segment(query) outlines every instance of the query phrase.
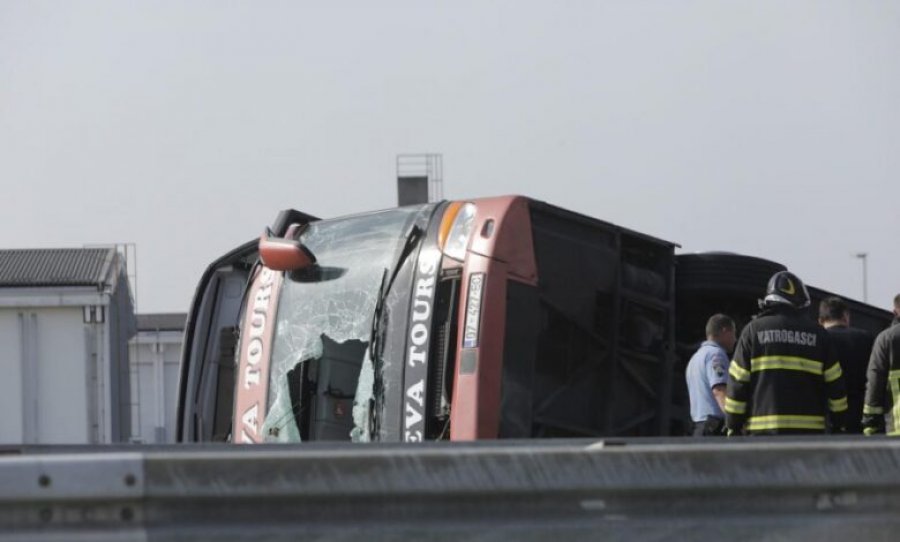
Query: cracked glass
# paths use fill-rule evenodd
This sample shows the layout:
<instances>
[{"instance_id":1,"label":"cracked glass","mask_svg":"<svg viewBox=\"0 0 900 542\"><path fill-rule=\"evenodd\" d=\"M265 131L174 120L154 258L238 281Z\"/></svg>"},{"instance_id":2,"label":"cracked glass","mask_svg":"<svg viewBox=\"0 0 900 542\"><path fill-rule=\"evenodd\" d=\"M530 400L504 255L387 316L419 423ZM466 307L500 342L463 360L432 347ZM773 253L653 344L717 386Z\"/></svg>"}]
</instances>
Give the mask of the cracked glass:
<instances>
[{"instance_id":1,"label":"cracked glass","mask_svg":"<svg viewBox=\"0 0 900 542\"><path fill-rule=\"evenodd\" d=\"M419 213L431 207L407 207L341 219L310 223L299 239L316 256L317 262L313 269L287 274L280 296L269 377L268 410L262 431L267 442L297 442L302 439L296 416L310 425L308 439L368 441L370 437L368 428L375 376L369 354L369 343L375 309L383 279L395 264L402 249L404 239Z\"/></svg>"}]
</instances>

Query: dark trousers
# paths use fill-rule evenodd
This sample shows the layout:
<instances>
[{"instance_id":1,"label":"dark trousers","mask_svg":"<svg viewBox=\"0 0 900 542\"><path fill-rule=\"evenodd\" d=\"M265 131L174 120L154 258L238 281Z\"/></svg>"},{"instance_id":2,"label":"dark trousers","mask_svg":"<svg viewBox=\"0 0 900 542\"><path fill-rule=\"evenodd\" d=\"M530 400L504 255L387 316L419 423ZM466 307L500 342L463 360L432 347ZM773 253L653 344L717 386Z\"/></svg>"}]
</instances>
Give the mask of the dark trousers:
<instances>
[{"instance_id":1,"label":"dark trousers","mask_svg":"<svg viewBox=\"0 0 900 542\"><path fill-rule=\"evenodd\" d=\"M694 423L693 436L697 437L704 436L725 436L725 428L724 419L714 416L710 416L704 421Z\"/></svg>"}]
</instances>

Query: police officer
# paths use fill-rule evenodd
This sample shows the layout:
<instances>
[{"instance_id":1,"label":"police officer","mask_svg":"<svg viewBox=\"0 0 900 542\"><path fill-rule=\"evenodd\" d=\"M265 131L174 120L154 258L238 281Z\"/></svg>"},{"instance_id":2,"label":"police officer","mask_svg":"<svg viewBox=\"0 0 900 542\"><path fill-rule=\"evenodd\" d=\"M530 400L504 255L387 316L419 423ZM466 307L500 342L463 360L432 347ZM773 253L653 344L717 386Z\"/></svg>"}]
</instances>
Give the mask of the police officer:
<instances>
[{"instance_id":1,"label":"police officer","mask_svg":"<svg viewBox=\"0 0 900 542\"><path fill-rule=\"evenodd\" d=\"M743 329L730 365L725 408L728 433L767 434L825 433L829 412L833 431L842 431L848 406L842 370L828 333L804 314L803 309L810 304L809 294L803 282L791 272L783 271L773 275L768 284L765 298L760 302L762 312Z\"/></svg>"},{"instance_id":2,"label":"police officer","mask_svg":"<svg viewBox=\"0 0 900 542\"><path fill-rule=\"evenodd\" d=\"M725 423L724 409L729 359L728 354L733 348L736 341L734 320L723 314L715 314L706 322L706 339L688 363L685 374L689 394L694 436L716 436L725 434Z\"/></svg>"},{"instance_id":3,"label":"police officer","mask_svg":"<svg viewBox=\"0 0 900 542\"><path fill-rule=\"evenodd\" d=\"M862 424L866 435L885 431L885 422L884 417L889 407L893 404L892 421L889 433L895 435L900 434L900 294L894 297L893 310L895 317L891 326L876 337L868 367L866 393ZM886 400L889 388L891 401Z\"/></svg>"}]
</instances>

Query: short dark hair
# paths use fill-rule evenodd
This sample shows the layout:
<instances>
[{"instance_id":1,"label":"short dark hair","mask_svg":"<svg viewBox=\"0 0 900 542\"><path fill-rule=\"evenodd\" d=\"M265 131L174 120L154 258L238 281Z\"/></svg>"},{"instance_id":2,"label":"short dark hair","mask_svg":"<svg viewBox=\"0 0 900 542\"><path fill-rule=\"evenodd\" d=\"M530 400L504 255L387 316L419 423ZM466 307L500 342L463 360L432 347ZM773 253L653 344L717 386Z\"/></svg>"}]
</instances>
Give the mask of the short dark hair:
<instances>
[{"instance_id":1,"label":"short dark hair","mask_svg":"<svg viewBox=\"0 0 900 542\"><path fill-rule=\"evenodd\" d=\"M849 309L845 301L841 297L832 296L821 301L819 307L819 319L826 321L834 321L841 320L848 313Z\"/></svg>"},{"instance_id":2,"label":"short dark hair","mask_svg":"<svg viewBox=\"0 0 900 542\"><path fill-rule=\"evenodd\" d=\"M705 331L707 337L717 337L722 331L735 329L735 323L732 318L724 314L719 313L711 316L707 322Z\"/></svg>"}]
</instances>

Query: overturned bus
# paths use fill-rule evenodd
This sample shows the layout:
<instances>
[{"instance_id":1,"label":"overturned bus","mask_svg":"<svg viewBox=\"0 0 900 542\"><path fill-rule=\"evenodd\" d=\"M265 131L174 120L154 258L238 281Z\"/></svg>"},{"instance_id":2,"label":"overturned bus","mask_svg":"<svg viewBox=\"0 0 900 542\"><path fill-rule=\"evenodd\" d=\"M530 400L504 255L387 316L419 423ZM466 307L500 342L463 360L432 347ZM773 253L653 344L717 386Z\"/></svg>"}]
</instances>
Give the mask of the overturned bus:
<instances>
[{"instance_id":1,"label":"overturned bus","mask_svg":"<svg viewBox=\"0 0 900 542\"><path fill-rule=\"evenodd\" d=\"M328 220L293 211L282 212L260 239L241 246L214 262L202 276L187 322L179 396L178 433L180 441L285 442L340 440L392 442L590 436L640 436L682 434L688 421L682 369L693 343L702 339L702 323L712 312L729 311L739 322L748 320L770 273L783 267L771 262L727 254L675 256L675 244L524 197L512 196L418 205ZM875 332L888 324L889 313L855 303L869 319L863 322Z\"/></svg>"}]
</instances>

